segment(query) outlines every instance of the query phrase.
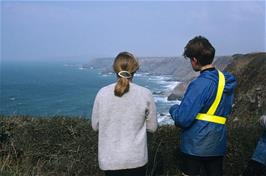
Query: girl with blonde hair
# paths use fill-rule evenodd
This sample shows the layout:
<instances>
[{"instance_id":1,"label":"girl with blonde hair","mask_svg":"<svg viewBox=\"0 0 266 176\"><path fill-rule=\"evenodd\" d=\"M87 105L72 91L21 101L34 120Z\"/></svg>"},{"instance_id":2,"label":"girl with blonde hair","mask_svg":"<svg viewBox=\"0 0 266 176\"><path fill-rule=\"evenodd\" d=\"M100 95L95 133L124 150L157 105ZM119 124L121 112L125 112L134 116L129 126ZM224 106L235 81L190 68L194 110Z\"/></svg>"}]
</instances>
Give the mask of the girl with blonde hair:
<instances>
[{"instance_id":1,"label":"girl with blonde hair","mask_svg":"<svg viewBox=\"0 0 266 176\"><path fill-rule=\"evenodd\" d=\"M116 57L113 64L113 69L117 76L117 82L109 85L100 89L96 96L93 108L91 121L93 129L99 133L98 138L98 153L99 167L104 171L106 175L132 175L141 176L146 174L146 165L148 161L147 136L147 131L152 132L156 131L157 127L156 109L152 93L147 89L132 82L135 72L140 68L137 60L131 53L125 52L121 52Z\"/></svg>"}]
</instances>

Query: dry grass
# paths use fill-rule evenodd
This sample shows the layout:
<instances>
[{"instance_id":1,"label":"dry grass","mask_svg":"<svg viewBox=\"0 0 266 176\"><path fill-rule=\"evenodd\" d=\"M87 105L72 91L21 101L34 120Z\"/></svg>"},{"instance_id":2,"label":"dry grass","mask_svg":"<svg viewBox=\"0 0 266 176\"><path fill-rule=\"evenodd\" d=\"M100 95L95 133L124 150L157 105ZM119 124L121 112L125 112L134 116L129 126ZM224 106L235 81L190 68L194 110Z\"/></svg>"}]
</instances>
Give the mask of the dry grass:
<instances>
[{"instance_id":1,"label":"dry grass","mask_svg":"<svg viewBox=\"0 0 266 176\"><path fill-rule=\"evenodd\" d=\"M92 131L89 121L85 119L57 117L49 118L35 118L22 116L12 117L3 117L2 115L0 122L0 175L6 176L15 175L23 176L34 175L52 176L75 175L91 175L95 176L104 174L98 169L97 154L97 133ZM180 130L172 126L164 126L159 128L157 132L153 135L149 134L148 138L149 144L149 156L148 175L181 175L178 168L180 161L178 151L179 136ZM262 132L262 128L259 128L255 120L228 122L229 134L229 146L228 153L226 157L224 171L227 176L240 175L254 149L257 141Z\"/></svg>"}]
</instances>

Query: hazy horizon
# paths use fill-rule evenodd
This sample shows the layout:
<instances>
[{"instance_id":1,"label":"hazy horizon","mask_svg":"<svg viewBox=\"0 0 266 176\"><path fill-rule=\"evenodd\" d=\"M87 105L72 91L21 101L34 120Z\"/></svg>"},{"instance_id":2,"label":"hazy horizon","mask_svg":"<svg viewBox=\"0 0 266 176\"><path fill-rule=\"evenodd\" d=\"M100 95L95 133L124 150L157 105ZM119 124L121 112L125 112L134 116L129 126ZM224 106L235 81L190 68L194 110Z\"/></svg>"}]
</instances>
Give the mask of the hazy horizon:
<instances>
[{"instance_id":1,"label":"hazy horizon","mask_svg":"<svg viewBox=\"0 0 266 176\"><path fill-rule=\"evenodd\" d=\"M265 27L265 1L152 1L136 1L132 2L106 1L34 1L1 1L1 61L39 61L43 62L48 61L85 61L92 58L115 57L120 51L130 51L138 57L178 57L182 55L183 49L187 42L196 35L202 35L208 38L216 49L216 56L226 56L236 54L244 54L252 52L266 52L265 41L266 36Z\"/></svg>"}]
</instances>

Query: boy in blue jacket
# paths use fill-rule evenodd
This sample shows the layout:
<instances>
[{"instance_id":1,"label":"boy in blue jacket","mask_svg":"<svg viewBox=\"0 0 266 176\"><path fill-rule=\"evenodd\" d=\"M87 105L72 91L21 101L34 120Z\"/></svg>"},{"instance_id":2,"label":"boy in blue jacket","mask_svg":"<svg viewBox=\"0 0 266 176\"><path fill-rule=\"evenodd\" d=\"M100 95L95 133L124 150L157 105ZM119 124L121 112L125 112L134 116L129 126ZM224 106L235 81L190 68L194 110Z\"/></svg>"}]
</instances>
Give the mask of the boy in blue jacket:
<instances>
[{"instance_id":1,"label":"boy in blue jacket","mask_svg":"<svg viewBox=\"0 0 266 176\"><path fill-rule=\"evenodd\" d=\"M234 76L226 72L222 72L216 69L212 64L215 54L215 49L207 39L201 36L197 36L188 42L184 49L183 57L188 58L194 71L200 71L200 75L190 83L186 91L183 99L180 105L173 105L169 111L171 116L175 122L175 125L182 129L180 145L180 149L183 157L183 165L181 169L184 175L200 175L200 170L203 169L208 176L222 176L223 160L226 150L227 135L225 123L232 109L233 97L233 92L236 86L236 80Z\"/></svg>"}]
</instances>

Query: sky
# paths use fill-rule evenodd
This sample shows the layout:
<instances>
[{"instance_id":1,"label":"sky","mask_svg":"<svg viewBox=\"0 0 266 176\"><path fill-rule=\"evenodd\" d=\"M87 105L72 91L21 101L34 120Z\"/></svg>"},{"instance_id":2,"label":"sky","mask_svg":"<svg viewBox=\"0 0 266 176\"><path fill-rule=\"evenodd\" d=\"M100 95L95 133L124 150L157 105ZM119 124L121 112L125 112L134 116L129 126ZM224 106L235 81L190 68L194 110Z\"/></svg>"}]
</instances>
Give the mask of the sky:
<instances>
[{"instance_id":1,"label":"sky","mask_svg":"<svg viewBox=\"0 0 266 176\"><path fill-rule=\"evenodd\" d=\"M183 52L184 47L189 40L198 35L206 36L216 49L216 55L232 55L238 53L245 53L262 51L266 52L265 41L266 37L265 26L266 22L265 11L265 1L203 1L199 0L195 1L73 1L68 0L62 1L10 1L1 0L1 60L18 60L22 61L27 60L33 61L58 59L65 60L70 58L75 59L85 59L101 57L115 57L120 51L128 51L140 57L149 56L181 56Z\"/></svg>"}]
</instances>

